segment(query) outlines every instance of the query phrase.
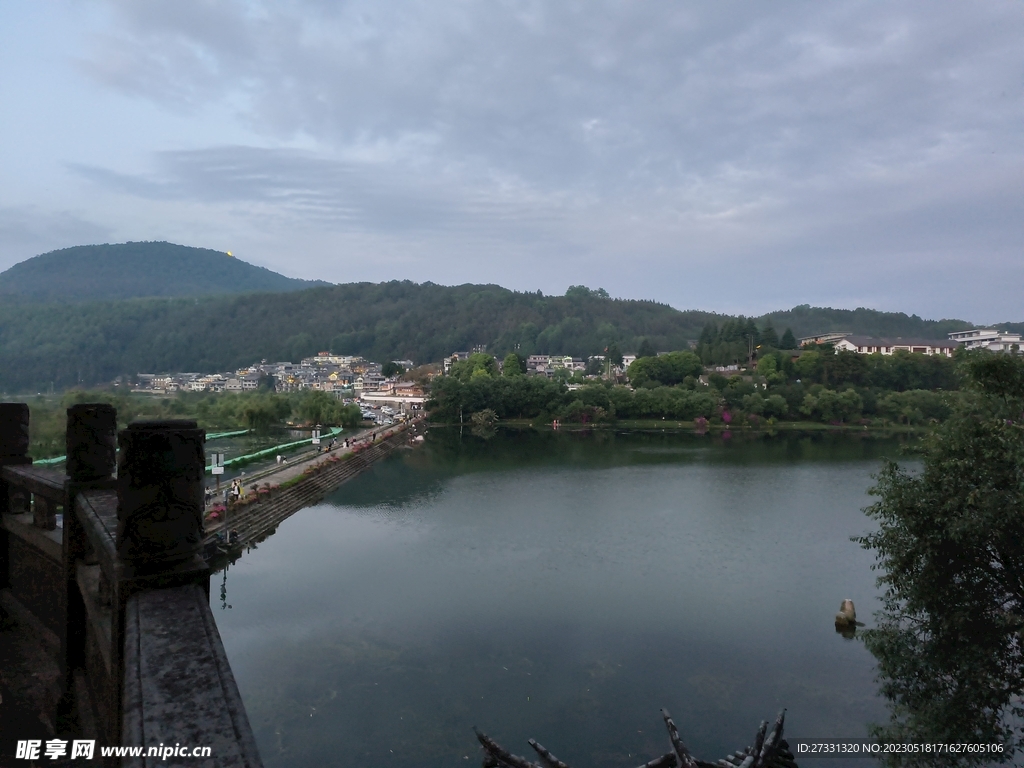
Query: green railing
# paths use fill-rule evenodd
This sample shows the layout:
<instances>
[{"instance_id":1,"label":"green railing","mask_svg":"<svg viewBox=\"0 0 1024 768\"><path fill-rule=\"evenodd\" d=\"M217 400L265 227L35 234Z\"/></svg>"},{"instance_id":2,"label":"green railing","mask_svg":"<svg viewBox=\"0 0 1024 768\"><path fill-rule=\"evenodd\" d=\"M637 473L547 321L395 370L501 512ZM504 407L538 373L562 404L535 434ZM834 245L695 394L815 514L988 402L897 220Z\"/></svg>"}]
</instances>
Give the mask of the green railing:
<instances>
[{"instance_id":1,"label":"green railing","mask_svg":"<svg viewBox=\"0 0 1024 768\"><path fill-rule=\"evenodd\" d=\"M209 434L205 437L207 441L222 438L237 436L247 434L250 429L240 430ZM36 460L32 461L33 465L50 465L62 463L66 460L66 455L56 457Z\"/></svg>"}]
</instances>

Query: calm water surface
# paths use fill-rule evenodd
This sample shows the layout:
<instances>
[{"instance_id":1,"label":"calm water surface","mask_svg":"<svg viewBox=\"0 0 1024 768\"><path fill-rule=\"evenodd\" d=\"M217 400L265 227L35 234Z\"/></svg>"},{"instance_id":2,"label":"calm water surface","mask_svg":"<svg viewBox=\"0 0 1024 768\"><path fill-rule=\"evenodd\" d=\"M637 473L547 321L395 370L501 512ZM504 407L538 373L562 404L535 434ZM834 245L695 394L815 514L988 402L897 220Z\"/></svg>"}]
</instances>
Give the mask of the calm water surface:
<instances>
[{"instance_id":1,"label":"calm water surface","mask_svg":"<svg viewBox=\"0 0 1024 768\"><path fill-rule=\"evenodd\" d=\"M875 692L873 659L861 644L836 635L831 621L843 597L854 598L860 618L869 622L876 603L872 555L848 540L871 526L861 511L881 456L899 456L899 444L891 439L829 435L720 439L689 434L500 432L489 440L434 428L421 448L401 451L343 487L323 504L297 514L227 571L224 599L212 590L217 622L267 766L463 766L480 762L471 726L477 726L520 755L528 751L527 738L535 738L572 766L636 766L668 749L658 708L671 710L687 744L703 759L715 759L751 742L758 724L786 706L789 737L863 737L868 722L886 720L886 708Z\"/></svg>"}]
</instances>

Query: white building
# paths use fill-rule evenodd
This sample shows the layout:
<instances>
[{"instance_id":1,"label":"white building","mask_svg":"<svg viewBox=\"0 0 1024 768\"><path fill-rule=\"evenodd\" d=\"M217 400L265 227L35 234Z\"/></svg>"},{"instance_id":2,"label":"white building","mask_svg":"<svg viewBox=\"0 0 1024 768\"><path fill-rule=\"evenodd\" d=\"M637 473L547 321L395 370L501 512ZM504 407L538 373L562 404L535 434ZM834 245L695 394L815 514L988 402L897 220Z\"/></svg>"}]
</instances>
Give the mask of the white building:
<instances>
[{"instance_id":1,"label":"white building","mask_svg":"<svg viewBox=\"0 0 1024 768\"><path fill-rule=\"evenodd\" d=\"M845 335L841 338L833 341L834 347L837 351L842 350L865 354L879 353L885 355L890 355L897 351L902 351L932 355L943 355L951 358L956 348L961 345L959 341L949 341L907 338L881 338L852 335Z\"/></svg>"},{"instance_id":2,"label":"white building","mask_svg":"<svg viewBox=\"0 0 1024 768\"><path fill-rule=\"evenodd\" d=\"M1011 351L1020 351L1022 347L1022 338L1020 334L1009 333L993 329L973 329L967 331L955 332L948 334L951 340L963 345L968 349L987 349L994 352Z\"/></svg>"}]
</instances>

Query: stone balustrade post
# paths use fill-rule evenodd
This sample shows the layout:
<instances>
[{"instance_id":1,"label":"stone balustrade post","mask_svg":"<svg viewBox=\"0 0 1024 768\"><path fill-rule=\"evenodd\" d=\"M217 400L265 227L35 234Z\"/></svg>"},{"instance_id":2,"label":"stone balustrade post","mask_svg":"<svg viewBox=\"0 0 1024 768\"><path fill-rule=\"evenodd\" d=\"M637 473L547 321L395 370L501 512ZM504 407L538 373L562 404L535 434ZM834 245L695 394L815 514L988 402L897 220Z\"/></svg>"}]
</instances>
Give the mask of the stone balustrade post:
<instances>
[{"instance_id":1,"label":"stone balustrade post","mask_svg":"<svg viewBox=\"0 0 1024 768\"><path fill-rule=\"evenodd\" d=\"M193 420L135 421L118 433L116 547L119 576L112 595L115 619L113 631L113 665L122 683L125 675L125 626L127 605L133 596L151 590L161 590L196 584L209 599L209 569L202 556L204 525L205 430L199 429Z\"/></svg>"},{"instance_id":2,"label":"stone balustrade post","mask_svg":"<svg viewBox=\"0 0 1024 768\"><path fill-rule=\"evenodd\" d=\"M202 550L204 506L205 430L198 429L195 421L150 421L133 423L119 433L121 451L118 464L118 515L117 548L119 558L139 573L156 572L200 554Z\"/></svg>"},{"instance_id":3,"label":"stone balustrade post","mask_svg":"<svg viewBox=\"0 0 1024 768\"><path fill-rule=\"evenodd\" d=\"M80 492L94 490L114 490L116 486L117 416L116 409L108 403L74 405L67 410L66 441L66 476L64 496L63 551L66 597L66 613L61 642L61 659L66 692L73 691L73 670L85 667L86 629L86 610L77 581L76 564L80 561L95 560L83 524L75 510L75 499ZM109 593L111 587L102 568L99 575L101 593Z\"/></svg>"},{"instance_id":4,"label":"stone balustrade post","mask_svg":"<svg viewBox=\"0 0 1024 768\"><path fill-rule=\"evenodd\" d=\"M0 403L0 466L31 464L32 460L28 455L30 414L28 405L24 403ZM7 484L0 481L3 492L0 496L0 513L22 513L28 511L28 498L22 494L16 499L12 499Z\"/></svg>"},{"instance_id":5,"label":"stone balustrade post","mask_svg":"<svg viewBox=\"0 0 1024 768\"><path fill-rule=\"evenodd\" d=\"M31 464L32 460L27 454L29 445L29 421L30 415L28 405L24 403L0 403L0 466ZM10 488L6 482L0 479L0 514L27 511L27 495L23 490ZM6 530L0 525L0 589L9 585L9 546Z\"/></svg>"},{"instance_id":6,"label":"stone balustrade post","mask_svg":"<svg viewBox=\"0 0 1024 768\"><path fill-rule=\"evenodd\" d=\"M117 435L116 428L116 409L108 403L74 405L67 410L66 447L66 472L72 483L89 484L99 481L106 482L113 478L116 468Z\"/></svg>"}]
</instances>

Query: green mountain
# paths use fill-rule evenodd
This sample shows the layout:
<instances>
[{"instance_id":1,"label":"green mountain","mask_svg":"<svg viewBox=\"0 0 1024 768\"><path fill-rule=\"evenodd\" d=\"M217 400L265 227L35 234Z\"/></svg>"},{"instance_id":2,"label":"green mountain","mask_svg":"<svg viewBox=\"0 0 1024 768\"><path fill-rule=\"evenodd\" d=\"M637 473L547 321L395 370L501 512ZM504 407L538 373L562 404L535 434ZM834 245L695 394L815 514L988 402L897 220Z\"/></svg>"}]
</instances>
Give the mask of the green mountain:
<instances>
[{"instance_id":1,"label":"green mountain","mask_svg":"<svg viewBox=\"0 0 1024 768\"><path fill-rule=\"evenodd\" d=\"M130 242L119 244L77 246L43 254L19 263L0 274L0 295L24 303L28 301L86 301L148 297L195 296L260 292L282 292L300 290L325 283L289 278L262 267L252 265L221 252L163 242Z\"/></svg>"},{"instance_id":2,"label":"green mountain","mask_svg":"<svg viewBox=\"0 0 1024 768\"><path fill-rule=\"evenodd\" d=\"M0 391L17 392L109 381L117 375L169 371L224 371L264 359L295 361L324 349L382 360L408 358L420 363L440 360L444 355L482 345L499 354L518 347L521 353L595 354L614 341L627 351L648 337L657 349L685 348L708 321L723 321L729 318L705 312L681 312L663 304L645 301L612 300L588 293L558 297L515 292L493 285L445 286L396 281L382 284L361 283L313 288L303 292L65 304L0 306Z\"/></svg>"},{"instance_id":3,"label":"green mountain","mask_svg":"<svg viewBox=\"0 0 1024 768\"><path fill-rule=\"evenodd\" d=\"M516 292L494 285L445 286L396 281L382 284L360 283L318 287L299 292L50 304L0 302L0 392L14 393L107 382L119 375L182 371L223 372L264 359L297 361L321 350L360 355L380 361L408 358L418 363L439 361L445 355L482 345L498 356L517 349L520 354L559 353L583 357L599 353L613 342L625 353L636 352L644 339L656 350L686 349L712 323L726 342L751 327L747 319L700 311L681 311L656 302L610 299L600 292L574 287L565 297ZM833 328L854 333L944 338L948 331L972 327L967 321L931 321L899 313L800 307L753 319L758 329L771 320L779 336L789 326L798 337Z\"/></svg>"}]
</instances>

